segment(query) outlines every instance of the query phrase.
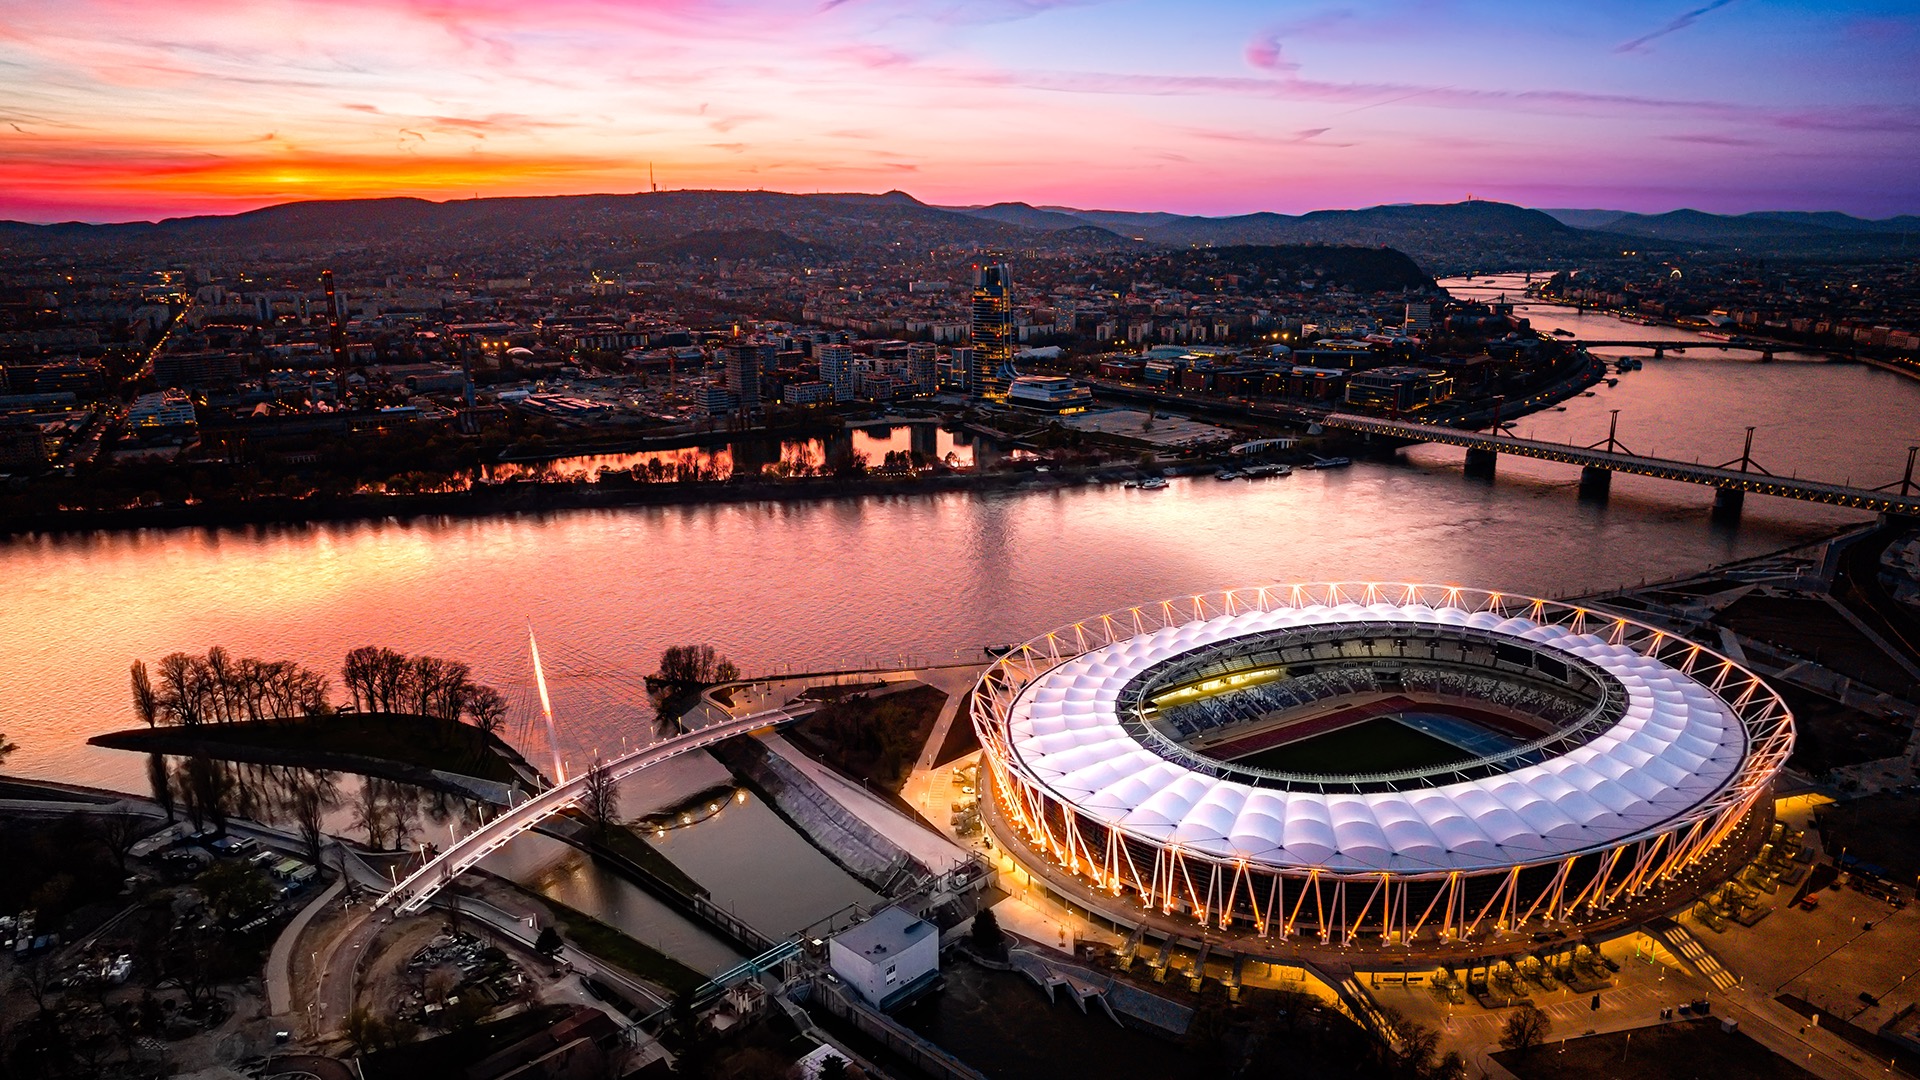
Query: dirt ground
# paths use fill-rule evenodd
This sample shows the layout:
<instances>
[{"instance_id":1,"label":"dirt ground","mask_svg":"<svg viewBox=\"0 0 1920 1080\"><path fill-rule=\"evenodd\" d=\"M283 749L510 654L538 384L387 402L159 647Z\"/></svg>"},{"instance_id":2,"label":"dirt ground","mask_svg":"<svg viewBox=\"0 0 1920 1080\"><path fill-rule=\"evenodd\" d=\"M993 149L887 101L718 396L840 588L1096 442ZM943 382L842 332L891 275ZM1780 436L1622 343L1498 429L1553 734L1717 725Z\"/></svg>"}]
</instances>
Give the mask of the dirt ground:
<instances>
[{"instance_id":1,"label":"dirt ground","mask_svg":"<svg viewBox=\"0 0 1920 1080\"><path fill-rule=\"evenodd\" d=\"M1920 793L1883 793L1853 800L1822 809L1820 818L1826 831L1825 842L1829 851L1844 850L1850 855L1885 868L1893 879L1904 885L1912 885L1920 874Z\"/></svg>"},{"instance_id":2,"label":"dirt ground","mask_svg":"<svg viewBox=\"0 0 1920 1080\"><path fill-rule=\"evenodd\" d=\"M1493 1058L1523 1080L1579 1080L1624 1077L1648 1080L1814 1080L1815 1075L1741 1034L1721 1032L1718 1020L1707 1019L1549 1043L1524 1056L1510 1050L1497 1053Z\"/></svg>"},{"instance_id":3,"label":"dirt ground","mask_svg":"<svg viewBox=\"0 0 1920 1080\"><path fill-rule=\"evenodd\" d=\"M445 929L444 917L429 917L397 922L383 930L373 943L358 988L355 1004L382 1018L391 1018L414 988L407 977L406 966L409 960Z\"/></svg>"},{"instance_id":4,"label":"dirt ground","mask_svg":"<svg viewBox=\"0 0 1920 1080\"><path fill-rule=\"evenodd\" d=\"M1914 682L1908 673L1863 635L1856 626L1824 600L1818 598L1750 595L1737 601L1722 611L1715 621L1749 637L1779 645L1828 668L1882 690L1897 693L1904 691Z\"/></svg>"},{"instance_id":5,"label":"dirt ground","mask_svg":"<svg viewBox=\"0 0 1920 1080\"><path fill-rule=\"evenodd\" d=\"M1909 735L1905 728L1793 686L1776 683L1776 687L1795 714L1796 742L1790 765L1816 777L1832 769L1900 755L1907 746Z\"/></svg>"}]
</instances>

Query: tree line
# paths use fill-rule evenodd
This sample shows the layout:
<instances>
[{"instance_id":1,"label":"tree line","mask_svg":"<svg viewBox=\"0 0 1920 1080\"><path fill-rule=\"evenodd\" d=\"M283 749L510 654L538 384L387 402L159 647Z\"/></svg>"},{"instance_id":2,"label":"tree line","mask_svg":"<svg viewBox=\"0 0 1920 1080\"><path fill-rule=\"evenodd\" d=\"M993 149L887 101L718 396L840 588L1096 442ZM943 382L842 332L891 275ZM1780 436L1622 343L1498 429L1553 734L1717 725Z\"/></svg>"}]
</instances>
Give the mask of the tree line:
<instances>
[{"instance_id":1,"label":"tree line","mask_svg":"<svg viewBox=\"0 0 1920 1080\"><path fill-rule=\"evenodd\" d=\"M328 676L290 661L271 661L250 657L235 659L222 647L212 647L204 657L176 651L160 660L151 674L143 660L134 660L130 671L134 711L150 727L161 725L192 726L317 715L330 711Z\"/></svg>"},{"instance_id":2,"label":"tree line","mask_svg":"<svg viewBox=\"0 0 1920 1080\"><path fill-rule=\"evenodd\" d=\"M335 712L329 676L291 661L273 661L250 657L233 658L224 647L214 645L203 657L178 651L163 658L151 671L144 660L134 660L129 673L135 714L149 726L190 726L317 716ZM462 717L489 733L499 729L508 714L508 701L498 689L474 681L468 664L429 656L409 656L389 648L366 646L348 652L341 670L352 708L360 711L415 714L457 723Z\"/></svg>"},{"instance_id":3,"label":"tree line","mask_svg":"<svg viewBox=\"0 0 1920 1080\"><path fill-rule=\"evenodd\" d=\"M362 711L417 714L454 722L465 716L484 730L492 732L503 722L508 709L504 695L495 688L474 682L468 664L424 655L411 657L390 648L367 646L349 651L343 665L343 677L354 707Z\"/></svg>"}]
</instances>

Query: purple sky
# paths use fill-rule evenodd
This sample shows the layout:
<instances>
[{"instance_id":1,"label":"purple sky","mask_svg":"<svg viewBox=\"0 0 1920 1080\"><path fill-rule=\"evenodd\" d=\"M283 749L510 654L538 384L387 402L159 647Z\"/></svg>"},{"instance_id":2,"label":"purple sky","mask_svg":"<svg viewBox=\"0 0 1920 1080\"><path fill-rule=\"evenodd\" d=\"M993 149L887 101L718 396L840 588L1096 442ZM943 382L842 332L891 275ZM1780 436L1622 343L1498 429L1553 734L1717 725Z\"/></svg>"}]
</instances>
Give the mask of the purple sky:
<instances>
[{"instance_id":1,"label":"purple sky","mask_svg":"<svg viewBox=\"0 0 1920 1080\"><path fill-rule=\"evenodd\" d=\"M0 31L0 218L112 220L240 209L295 199L403 193L434 198L644 189L650 161L664 187L904 191L939 204L1001 201L1214 214L1487 198L1538 206L1665 210L1837 209L1875 217L1920 209L1920 10L1907 3L1813 4L1788 0L1621 0L1605 3L1050 3L1045 0L716 0L252 0L13 0Z\"/></svg>"}]
</instances>

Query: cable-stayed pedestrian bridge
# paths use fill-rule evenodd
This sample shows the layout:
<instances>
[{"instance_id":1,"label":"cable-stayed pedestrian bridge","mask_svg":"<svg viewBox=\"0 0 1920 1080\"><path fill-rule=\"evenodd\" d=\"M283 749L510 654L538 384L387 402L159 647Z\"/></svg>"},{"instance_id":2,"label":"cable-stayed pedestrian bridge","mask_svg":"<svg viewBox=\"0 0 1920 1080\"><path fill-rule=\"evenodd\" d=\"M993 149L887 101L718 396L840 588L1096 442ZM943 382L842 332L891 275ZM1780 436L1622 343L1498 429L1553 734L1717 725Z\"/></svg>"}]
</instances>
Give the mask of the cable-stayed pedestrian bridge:
<instances>
[{"instance_id":1,"label":"cable-stayed pedestrian bridge","mask_svg":"<svg viewBox=\"0 0 1920 1080\"><path fill-rule=\"evenodd\" d=\"M375 907L392 906L396 912L408 914L422 910L434 894L516 837L581 801L592 773L587 771L564 781L507 810L478 829L445 848L381 896ZM797 702L787 706L731 717L628 751L603 763L604 770L612 782L667 761L717 744L727 739L798 720L818 707L814 702Z\"/></svg>"}]
</instances>

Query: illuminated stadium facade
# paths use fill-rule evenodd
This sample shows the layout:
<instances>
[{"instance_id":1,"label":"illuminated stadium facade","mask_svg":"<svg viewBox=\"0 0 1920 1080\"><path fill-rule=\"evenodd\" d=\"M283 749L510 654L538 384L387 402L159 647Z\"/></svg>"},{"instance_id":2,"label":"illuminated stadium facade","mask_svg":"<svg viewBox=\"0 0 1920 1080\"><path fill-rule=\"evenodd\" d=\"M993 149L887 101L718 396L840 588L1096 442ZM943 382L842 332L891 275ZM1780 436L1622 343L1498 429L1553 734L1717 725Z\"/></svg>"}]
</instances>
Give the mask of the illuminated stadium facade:
<instances>
[{"instance_id":1,"label":"illuminated stadium facade","mask_svg":"<svg viewBox=\"0 0 1920 1080\"><path fill-rule=\"evenodd\" d=\"M1148 605L1077 622L1017 647L987 670L971 710L983 746L992 823L1008 851L1065 897L1122 925L1154 922L1243 939L1258 951L1385 946L1405 955L1494 948L1494 940L1526 941L1526 930L1582 932L1677 908L1732 874L1757 848L1771 819L1771 784L1793 747L1792 715L1776 693L1735 661L1635 620L1575 605L1440 585L1324 584L1245 589Z\"/></svg>"}]
</instances>

